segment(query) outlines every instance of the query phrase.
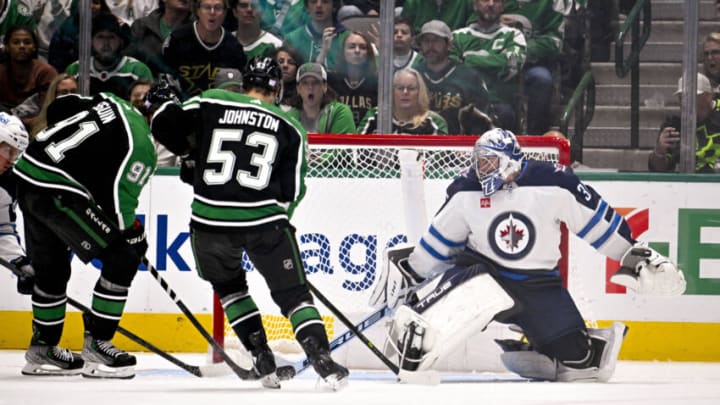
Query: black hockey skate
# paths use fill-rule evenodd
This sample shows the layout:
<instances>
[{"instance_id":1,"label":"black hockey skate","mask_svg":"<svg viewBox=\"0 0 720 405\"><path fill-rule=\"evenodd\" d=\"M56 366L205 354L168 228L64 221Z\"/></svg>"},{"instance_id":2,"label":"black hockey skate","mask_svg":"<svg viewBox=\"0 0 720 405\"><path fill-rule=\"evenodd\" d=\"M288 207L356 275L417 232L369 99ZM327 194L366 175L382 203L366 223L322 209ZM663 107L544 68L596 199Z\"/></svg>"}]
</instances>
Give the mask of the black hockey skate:
<instances>
[{"instance_id":1,"label":"black hockey skate","mask_svg":"<svg viewBox=\"0 0 720 405\"><path fill-rule=\"evenodd\" d=\"M253 371L257 374L257 378L261 380L262 385L266 388L280 388L280 379L276 372L277 369L273 353L267 344L267 340L263 331L261 330L248 335L248 339L254 348L251 351L253 359Z\"/></svg>"},{"instance_id":2,"label":"black hockey skate","mask_svg":"<svg viewBox=\"0 0 720 405\"><path fill-rule=\"evenodd\" d=\"M94 378L108 378L129 379L135 377L134 368L136 364L136 357L115 347L110 341L104 340L94 339L86 330L82 356L86 363L83 373L83 377Z\"/></svg>"},{"instance_id":3,"label":"black hockey skate","mask_svg":"<svg viewBox=\"0 0 720 405\"><path fill-rule=\"evenodd\" d=\"M334 390L340 389L346 385L349 373L348 369L335 362L331 357L329 349L321 347L318 339L314 336L308 336L300 342L300 343L313 367L320 377Z\"/></svg>"},{"instance_id":4,"label":"black hockey skate","mask_svg":"<svg viewBox=\"0 0 720 405\"><path fill-rule=\"evenodd\" d=\"M65 375L69 376L80 374L83 370L84 362L79 353L74 353L69 350L54 346L46 345L35 342L31 342L30 346L25 354L26 364L21 371L23 375L29 375L52 376Z\"/></svg>"}]
</instances>

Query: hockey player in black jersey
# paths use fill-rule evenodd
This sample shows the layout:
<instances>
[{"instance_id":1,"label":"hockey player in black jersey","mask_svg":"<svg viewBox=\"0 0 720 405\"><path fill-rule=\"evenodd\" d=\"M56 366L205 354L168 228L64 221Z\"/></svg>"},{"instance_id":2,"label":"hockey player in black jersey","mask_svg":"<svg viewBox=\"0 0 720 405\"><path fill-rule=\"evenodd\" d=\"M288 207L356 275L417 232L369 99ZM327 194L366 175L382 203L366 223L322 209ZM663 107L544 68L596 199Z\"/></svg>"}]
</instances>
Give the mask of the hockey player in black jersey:
<instances>
[{"instance_id":1,"label":"hockey player in black jersey","mask_svg":"<svg viewBox=\"0 0 720 405\"><path fill-rule=\"evenodd\" d=\"M569 167L538 161L525 161L514 134L502 129L494 129L483 134L475 144L471 168L449 186L445 202L415 247L400 247L389 250L384 270L371 297L371 304L387 303L391 308L402 304L414 290L419 300L397 309L390 335L403 357L402 367L411 370L428 370L439 359L482 330L493 320L515 324L522 328L528 343L513 340L498 342L505 351L500 358L508 369L526 378L554 381L607 381L613 374L617 357L627 328L620 321L605 329L588 329L569 292L564 288L556 266L560 256L560 223L601 253L620 262L622 267L610 280L641 294L673 296L683 294L686 284L682 272L668 259L643 243L633 239L628 224L592 187L581 182Z\"/></svg>"},{"instance_id":2,"label":"hockey player in black jersey","mask_svg":"<svg viewBox=\"0 0 720 405\"><path fill-rule=\"evenodd\" d=\"M259 311L248 290L245 272L241 266L242 254L246 252L269 286L272 298L291 323L296 337L318 374L335 389L344 384L349 371L332 360L323 323L309 291L293 227L290 222L293 211L305 193L304 177L306 172L306 134L301 125L275 105L281 99L282 87L281 68L272 58L256 57L250 61L243 75L244 94L215 89L206 91L180 104L164 103L152 118L151 129L156 139L174 153L181 156L195 155L195 166L193 176L194 199L192 203L191 230L192 245L199 276L210 283L221 301L229 322L242 344L253 355L255 369L262 377L264 386L279 387L273 353L268 346Z\"/></svg>"},{"instance_id":3,"label":"hockey player in black jersey","mask_svg":"<svg viewBox=\"0 0 720 405\"><path fill-rule=\"evenodd\" d=\"M109 93L100 93L92 99L71 95L58 98L47 108L48 127L39 133L16 164L14 171L18 178L18 201L23 214L28 255L35 270L35 284L32 292L33 334L26 356L27 364L22 371L26 375L65 375L82 374L87 377L110 378L133 378L135 357L117 348L110 342L118 326L128 294L128 290L147 247L143 226L135 217L139 195L156 168L156 154L145 118L127 102ZM67 301L66 290L71 271L71 252L83 262L98 258L102 263L102 270L93 291L91 312L84 315L85 335L82 356L57 347L63 330Z\"/></svg>"}]
</instances>

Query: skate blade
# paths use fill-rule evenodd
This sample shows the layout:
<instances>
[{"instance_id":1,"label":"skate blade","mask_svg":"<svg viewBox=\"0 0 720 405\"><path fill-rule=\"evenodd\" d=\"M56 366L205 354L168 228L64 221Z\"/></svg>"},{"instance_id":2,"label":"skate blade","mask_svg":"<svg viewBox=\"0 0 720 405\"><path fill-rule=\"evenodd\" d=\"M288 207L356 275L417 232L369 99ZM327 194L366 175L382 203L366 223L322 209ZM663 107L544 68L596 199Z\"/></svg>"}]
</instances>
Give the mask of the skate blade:
<instances>
[{"instance_id":1,"label":"skate blade","mask_svg":"<svg viewBox=\"0 0 720 405\"><path fill-rule=\"evenodd\" d=\"M23 368L21 372L23 375L34 376L75 376L81 374L83 370L82 368L74 369L64 369L53 365L47 364L33 364L27 363Z\"/></svg>"},{"instance_id":2,"label":"skate blade","mask_svg":"<svg viewBox=\"0 0 720 405\"><path fill-rule=\"evenodd\" d=\"M339 377L335 374L331 374L325 378L318 378L316 385L316 389L321 390L327 390L338 391L344 389L348 384L348 376Z\"/></svg>"},{"instance_id":3,"label":"skate blade","mask_svg":"<svg viewBox=\"0 0 720 405\"><path fill-rule=\"evenodd\" d=\"M82 376L88 378L111 379L131 379L135 377L134 366L116 367L110 367L100 363L94 363L86 362L85 367L82 371Z\"/></svg>"},{"instance_id":4,"label":"skate blade","mask_svg":"<svg viewBox=\"0 0 720 405\"><path fill-rule=\"evenodd\" d=\"M413 384L428 385L439 385L441 381L441 377L438 371L433 370L419 371L409 371L401 369L398 374L398 381L401 383Z\"/></svg>"},{"instance_id":5,"label":"skate blade","mask_svg":"<svg viewBox=\"0 0 720 405\"><path fill-rule=\"evenodd\" d=\"M264 388L273 389L280 389L281 387L280 383L280 379L275 372L272 373L265 376L264 376L260 379L261 383Z\"/></svg>"}]
</instances>

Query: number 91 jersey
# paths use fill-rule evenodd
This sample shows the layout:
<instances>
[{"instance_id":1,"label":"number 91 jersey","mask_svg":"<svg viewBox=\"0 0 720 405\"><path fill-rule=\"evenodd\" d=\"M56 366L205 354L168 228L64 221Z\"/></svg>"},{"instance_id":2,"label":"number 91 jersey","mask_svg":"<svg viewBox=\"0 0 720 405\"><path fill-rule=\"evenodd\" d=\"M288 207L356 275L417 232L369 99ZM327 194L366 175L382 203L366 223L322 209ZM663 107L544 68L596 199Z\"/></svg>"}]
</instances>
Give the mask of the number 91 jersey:
<instances>
[{"instance_id":1,"label":"number 91 jersey","mask_svg":"<svg viewBox=\"0 0 720 405\"><path fill-rule=\"evenodd\" d=\"M180 107L165 105L153 116L152 129L156 137L162 141L169 135L195 137L195 165L193 177L194 196L191 223L193 227L206 230L218 227L241 229L265 227L278 222L288 222L294 208L305 193L304 177L307 169L306 156L306 134L299 123L277 107L246 95L223 90L211 89L186 101Z\"/></svg>"},{"instance_id":2,"label":"number 91 jersey","mask_svg":"<svg viewBox=\"0 0 720 405\"><path fill-rule=\"evenodd\" d=\"M92 98L69 95L57 99L48 108L48 127L37 134L17 163L14 169L20 180L36 187L78 194L92 201L114 218L119 228L124 229L133 223L140 193L156 169L157 157L146 120L131 104L109 93L101 93Z\"/></svg>"}]
</instances>

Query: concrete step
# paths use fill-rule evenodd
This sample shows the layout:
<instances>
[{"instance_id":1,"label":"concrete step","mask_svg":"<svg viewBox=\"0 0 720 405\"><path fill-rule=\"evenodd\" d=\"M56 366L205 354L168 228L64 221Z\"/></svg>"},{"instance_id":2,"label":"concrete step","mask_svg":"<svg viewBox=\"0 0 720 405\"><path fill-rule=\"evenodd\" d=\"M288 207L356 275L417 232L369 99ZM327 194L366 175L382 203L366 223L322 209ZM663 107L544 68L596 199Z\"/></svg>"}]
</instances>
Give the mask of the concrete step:
<instances>
[{"instance_id":1,"label":"concrete step","mask_svg":"<svg viewBox=\"0 0 720 405\"><path fill-rule=\"evenodd\" d=\"M591 124L592 127L629 127L630 119L630 110L629 106L596 106ZM679 115L680 111L679 107L649 107L641 106L639 109L639 127L657 128L663 121L667 115Z\"/></svg>"},{"instance_id":2,"label":"concrete step","mask_svg":"<svg viewBox=\"0 0 720 405\"><path fill-rule=\"evenodd\" d=\"M648 43L659 42L666 42L681 41L684 37L683 29L685 28L685 22L681 20L657 20L654 15L652 25L650 29L650 38L648 38ZM703 40L707 34L718 30L718 24L716 19L712 21L698 21L698 39L697 43L701 45ZM624 40L628 43L631 39L631 36L627 35Z\"/></svg>"},{"instance_id":3,"label":"concrete step","mask_svg":"<svg viewBox=\"0 0 720 405\"><path fill-rule=\"evenodd\" d=\"M677 85L653 84L646 84L639 87L639 98L641 105L648 107L679 106L679 102L678 97L673 94L677 89ZM596 85L596 106L630 106L631 100L631 88L630 84L622 84L618 85Z\"/></svg>"},{"instance_id":4,"label":"concrete step","mask_svg":"<svg viewBox=\"0 0 720 405\"><path fill-rule=\"evenodd\" d=\"M651 149L617 149L595 148L586 148L583 152L583 158L582 165L591 169L615 169L621 171L648 172L647 162L648 156L651 152ZM583 166L575 170L580 171L585 169Z\"/></svg>"},{"instance_id":5,"label":"concrete step","mask_svg":"<svg viewBox=\"0 0 720 405\"><path fill-rule=\"evenodd\" d=\"M675 42L647 42L640 52L640 62L673 62L680 63L682 60L684 50L684 46L679 37ZM627 56L630 52L630 46L625 46L624 50L625 60L627 60ZM613 45L612 50L612 57L615 61L615 48Z\"/></svg>"},{"instance_id":6,"label":"concrete step","mask_svg":"<svg viewBox=\"0 0 720 405\"><path fill-rule=\"evenodd\" d=\"M670 42L682 40L684 37L684 29L685 23L681 20L657 20L653 14L653 19L650 36L647 43L664 42ZM711 20L713 21L699 21L698 28L698 44L701 44L706 35L710 33L718 30L718 23L716 19ZM631 40L631 36L629 35L625 37L626 42Z\"/></svg>"},{"instance_id":7,"label":"concrete step","mask_svg":"<svg viewBox=\"0 0 720 405\"><path fill-rule=\"evenodd\" d=\"M640 85L659 84L676 84L678 79L682 74L682 62L670 62L668 63L642 63L640 69ZM591 69L597 85L606 84L612 85L623 84L630 84L630 74L626 75L624 78L619 78L615 72L615 62L605 62L601 63L593 62Z\"/></svg>"},{"instance_id":8,"label":"concrete step","mask_svg":"<svg viewBox=\"0 0 720 405\"><path fill-rule=\"evenodd\" d=\"M590 126L584 134L583 141L584 148L629 148L631 144L631 137L629 124L619 123L615 127L602 127ZM644 148L653 148L656 142L661 122L658 122L656 126L652 127L643 127L639 128L639 147ZM574 132L574 129L570 129L571 137ZM626 127L621 125L629 125Z\"/></svg>"},{"instance_id":9,"label":"concrete step","mask_svg":"<svg viewBox=\"0 0 720 405\"><path fill-rule=\"evenodd\" d=\"M684 1L680 0L651 0L651 12L653 21L664 20L684 20L685 8ZM718 15L716 11L714 0L700 0L698 7L698 14L699 20L705 21L718 19Z\"/></svg>"}]
</instances>

